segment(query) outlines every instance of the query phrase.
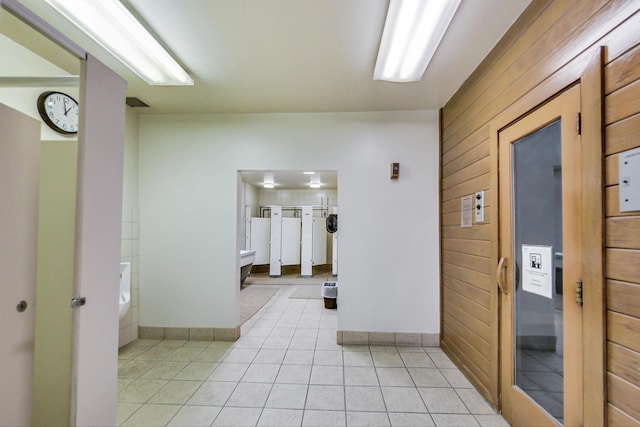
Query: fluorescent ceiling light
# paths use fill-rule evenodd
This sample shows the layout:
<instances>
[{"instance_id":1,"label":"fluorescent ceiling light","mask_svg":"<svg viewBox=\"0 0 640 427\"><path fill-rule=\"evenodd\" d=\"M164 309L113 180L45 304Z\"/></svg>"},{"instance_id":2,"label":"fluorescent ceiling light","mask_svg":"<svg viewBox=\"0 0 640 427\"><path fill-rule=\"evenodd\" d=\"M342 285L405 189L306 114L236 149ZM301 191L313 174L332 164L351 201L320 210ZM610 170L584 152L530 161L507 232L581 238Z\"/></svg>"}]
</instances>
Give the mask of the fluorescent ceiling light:
<instances>
[{"instance_id":1,"label":"fluorescent ceiling light","mask_svg":"<svg viewBox=\"0 0 640 427\"><path fill-rule=\"evenodd\" d=\"M267 189L273 189L275 185L276 184L272 183L265 182L264 184L263 182L263 187Z\"/></svg>"},{"instance_id":2,"label":"fluorescent ceiling light","mask_svg":"<svg viewBox=\"0 0 640 427\"><path fill-rule=\"evenodd\" d=\"M320 188L321 186L321 184L319 183L311 183L309 184L310 188Z\"/></svg>"},{"instance_id":3,"label":"fluorescent ceiling light","mask_svg":"<svg viewBox=\"0 0 640 427\"><path fill-rule=\"evenodd\" d=\"M395 82L408 82L420 80L448 27L459 5L462 0L391 0L389 6L374 73L374 80L383 80Z\"/></svg>"},{"instance_id":4,"label":"fluorescent ceiling light","mask_svg":"<svg viewBox=\"0 0 640 427\"><path fill-rule=\"evenodd\" d=\"M179 64L174 59L123 5L117 0L46 0L51 6L82 30L110 53L117 58L144 80L151 85L194 85L193 80Z\"/></svg>"},{"instance_id":5,"label":"fluorescent ceiling light","mask_svg":"<svg viewBox=\"0 0 640 427\"><path fill-rule=\"evenodd\" d=\"M303 174L308 175L312 175L316 173L312 171L311 171L304 171Z\"/></svg>"}]
</instances>

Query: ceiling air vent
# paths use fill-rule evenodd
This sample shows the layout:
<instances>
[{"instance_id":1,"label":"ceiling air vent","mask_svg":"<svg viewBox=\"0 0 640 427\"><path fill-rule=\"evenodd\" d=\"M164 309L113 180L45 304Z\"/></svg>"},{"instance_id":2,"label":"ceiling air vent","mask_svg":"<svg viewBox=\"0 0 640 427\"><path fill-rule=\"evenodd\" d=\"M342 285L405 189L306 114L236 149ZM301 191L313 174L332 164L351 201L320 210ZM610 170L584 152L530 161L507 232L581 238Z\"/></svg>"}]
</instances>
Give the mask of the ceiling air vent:
<instances>
[{"instance_id":1,"label":"ceiling air vent","mask_svg":"<svg viewBox=\"0 0 640 427\"><path fill-rule=\"evenodd\" d=\"M127 97L126 100L126 105L133 108L149 108L149 105L144 102L138 98L136 97Z\"/></svg>"}]
</instances>

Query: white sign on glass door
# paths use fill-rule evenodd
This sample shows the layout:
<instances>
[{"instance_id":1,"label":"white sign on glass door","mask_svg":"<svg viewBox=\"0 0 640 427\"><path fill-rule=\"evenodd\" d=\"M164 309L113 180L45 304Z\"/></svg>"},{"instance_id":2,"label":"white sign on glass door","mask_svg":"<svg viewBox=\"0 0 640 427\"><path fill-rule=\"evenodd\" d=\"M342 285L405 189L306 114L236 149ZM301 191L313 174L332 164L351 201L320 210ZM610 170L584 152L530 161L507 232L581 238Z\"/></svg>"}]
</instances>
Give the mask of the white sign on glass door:
<instances>
[{"instance_id":1,"label":"white sign on glass door","mask_svg":"<svg viewBox=\"0 0 640 427\"><path fill-rule=\"evenodd\" d=\"M551 246L522 245L522 287L524 291L532 293L548 298L553 298L553 251Z\"/></svg>"}]
</instances>

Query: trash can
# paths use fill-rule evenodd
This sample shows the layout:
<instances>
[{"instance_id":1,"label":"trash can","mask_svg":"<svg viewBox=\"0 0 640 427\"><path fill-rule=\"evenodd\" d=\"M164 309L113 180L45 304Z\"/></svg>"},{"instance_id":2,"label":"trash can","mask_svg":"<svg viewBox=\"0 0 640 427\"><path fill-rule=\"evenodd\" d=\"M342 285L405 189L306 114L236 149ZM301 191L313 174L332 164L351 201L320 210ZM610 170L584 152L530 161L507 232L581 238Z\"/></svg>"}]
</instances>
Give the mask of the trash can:
<instances>
[{"instance_id":1,"label":"trash can","mask_svg":"<svg viewBox=\"0 0 640 427\"><path fill-rule=\"evenodd\" d=\"M335 309L337 306L337 302L338 282L323 282L321 293L321 295L324 299L324 305L326 309Z\"/></svg>"}]
</instances>

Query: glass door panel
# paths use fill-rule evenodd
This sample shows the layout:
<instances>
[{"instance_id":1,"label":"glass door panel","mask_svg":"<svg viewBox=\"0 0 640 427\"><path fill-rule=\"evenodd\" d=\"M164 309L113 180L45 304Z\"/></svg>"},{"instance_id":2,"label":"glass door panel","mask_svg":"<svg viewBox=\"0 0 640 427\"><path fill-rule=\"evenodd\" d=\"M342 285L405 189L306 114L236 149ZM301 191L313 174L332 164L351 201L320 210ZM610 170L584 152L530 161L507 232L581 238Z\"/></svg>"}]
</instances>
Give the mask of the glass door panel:
<instances>
[{"instance_id":1,"label":"glass door panel","mask_svg":"<svg viewBox=\"0 0 640 427\"><path fill-rule=\"evenodd\" d=\"M515 385L528 395L559 422L563 421L563 344L562 269L562 217L561 120L556 121L513 143L513 233L514 284L514 351Z\"/></svg>"}]
</instances>

